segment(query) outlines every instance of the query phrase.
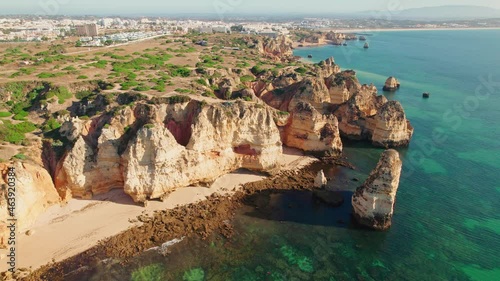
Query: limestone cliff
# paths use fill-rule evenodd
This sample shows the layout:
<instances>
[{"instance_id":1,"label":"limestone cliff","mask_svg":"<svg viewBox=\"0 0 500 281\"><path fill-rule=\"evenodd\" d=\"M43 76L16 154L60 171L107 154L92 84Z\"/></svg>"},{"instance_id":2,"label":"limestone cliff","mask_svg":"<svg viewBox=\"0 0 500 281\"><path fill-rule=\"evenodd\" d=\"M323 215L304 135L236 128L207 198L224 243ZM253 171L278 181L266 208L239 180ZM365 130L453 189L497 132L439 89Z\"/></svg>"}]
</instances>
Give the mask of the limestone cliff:
<instances>
[{"instance_id":1,"label":"limestone cliff","mask_svg":"<svg viewBox=\"0 0 500 281\"><path fill-rule=\"evenodd\" d=\"M397 102L390 102L383 96L378 96L376 87L372 85L361 85L357 79L354 71L350 70L338 72L332 69L333 73L325 78L320 75L314 76L306 76L302 80L283 88L272 88L272 91L264 91L258 96L269 105L282 111L293 112L299 103L308 103L319 113L325 115L333 114L338 121L338 128L342 136L349 139L371 141L375 146L390 147L408 146L413 133L413 129L405 114L401 105ZM328 59L318 65L324 72L328 72L328 68L334 65L333 59ZM302 119L307 117L302 115Z\"/></svg>"},{"instance_id":2,"label":"limestone cliff","mask_svg":"<svg viewBox=\"0 0 500 281\"><path fill-rule=\"evenodd\" d=\"M149 104L141 103L137 104L134 109L127 107L118 111L111 117L99 117L91 122L97 124L90 129L88 134L78 136L73 146L59 163L56 173L56 185L59 190L69 189L75 197L89 198L96 194L105 193L114 188L122 188L137 201L143 201L150 198L161 198L176 188L200 182L209 182L226 173L241 168L268 171L278 166L278 158L282 153L280 133L274 121L275 111L270 108L257 103L237 102L228 102L207 104L197 101L175 102L164 102L158 100ZM67 122L81 122L75 119ZM95 121L103 119L106 123ZM68 128L72 125L63 125Z\"/></svg>"},{"instance_id":3,"label":"limestone cliff","mask_svg":"<svg viewBox=\"0 0 500 281\"><path fill-rule=\"evenodd\" d=\"M319 112L309 103L300 102L292 109L290 121L285 128L284 140L284 144L290 147L298 148L305 151L313 152L328 156L332 156L337 157L341 155L342 151L342 144L338 127L338 121L336 117L330 114L328 115L324 115Z\"/></svg>"},{"instance_id":4,"label":"limestone cliff","mask_svg":"<svg viewBox=\"0 0 500 281\"><path fill-rule=\"evenodd\" d=\"M376 167L362 186L357 189L352 198L353 216L358 223L364 226L377 230L384 230L390 227L394 210L394 206L401 173L402 165L398 152L392 149L384 151Z\"/></svg>"},{"instance_id":5,"label":"limestone cliff","mask_svg":"<svg viewBox=\"0 0 500 281\"><path fill-rule=\"evenodd\" d=\"M289 38L285 36L280 36L274 39L266 38L259 42L258 48L261 53L270 58L276 60L287 60L293 58L293 41Z\"/></svg>"},{"instance_id":6,"label":"limestone cliff","mask_svg":"<svg viewBox=\"0 0 500 281\"><path fill-rule=\"evenodd\" d=\"M15 194L16 198L15 207L15 213L17 221L17 231L24 231L35 221L40 214L52 205L61 203L61 201L48 172L43 167L27 163L15 162L12 166L15 170ZM8 175L7 175L9 164L0 164L0 184L2 187L0 199L0 247L6 246L7 238L7 231L6 227L7 221L10 218L7 207L7 185Z\"/></svg>"},{"instance_id":7,"label":"limestone cliff","mask_svg":"<svg viewBox=\"0 0 500 281\"><path fill-rule=\"evenodd\" d=\"M413 128L410 123L406 118L403 108L398 101L389 101L382 106L374 117L370 119L368 123L371 131L372 129L371 140L374 145L388 148L389 147L408 146L413 134Z\"/></svg>"}]
</instances>

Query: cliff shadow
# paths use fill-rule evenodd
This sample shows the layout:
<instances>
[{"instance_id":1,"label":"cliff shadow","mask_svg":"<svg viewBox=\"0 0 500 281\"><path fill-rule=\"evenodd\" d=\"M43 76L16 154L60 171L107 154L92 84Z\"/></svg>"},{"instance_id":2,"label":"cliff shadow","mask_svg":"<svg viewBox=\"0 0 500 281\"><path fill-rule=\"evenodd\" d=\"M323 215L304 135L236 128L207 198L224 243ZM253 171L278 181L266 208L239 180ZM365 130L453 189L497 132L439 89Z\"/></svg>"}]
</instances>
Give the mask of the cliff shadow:
<instances>
[{"instance_id":1,"label":"cliff shadow","mask_svg":"<svg viewBox=\"0 0 500 281\"><path fill-rule=\"evenodd\" d=\"M344 228L353 228L355 226L351 219L352 208L351 199L353 192L349 191L337 191L337 194L343 198L344 202L337 208L323 202L314 196L312 191L271 189L247 196L243 200L244 204L252 208L248 211L244 212L244 215L260 219L284 222L292 222L309 225L316 225L337 227Z\"/></svg>"}]
</instances>

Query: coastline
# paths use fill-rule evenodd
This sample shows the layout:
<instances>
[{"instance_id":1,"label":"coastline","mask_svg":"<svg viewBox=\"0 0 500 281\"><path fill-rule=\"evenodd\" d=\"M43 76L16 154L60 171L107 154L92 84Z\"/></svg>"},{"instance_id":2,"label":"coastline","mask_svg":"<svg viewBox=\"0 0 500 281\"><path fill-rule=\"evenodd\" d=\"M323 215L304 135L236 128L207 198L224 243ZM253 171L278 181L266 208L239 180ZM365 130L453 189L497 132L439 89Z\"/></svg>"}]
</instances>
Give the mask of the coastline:
<instances>
[{"instance_id":1,"label":"coastline","mask_svg":"<svg viewBox=\"0 0 500 281\"><path fill-rule=\"evenodd\" d=\"M319 29L315 29L316 31L327 32L345 33L366 34L381 32L395 32L418 31L464 31L477 30L475 31L484 30L500 30L500 27L486 27L482 28L397 28L389 29L391 28L383 29L333 29L329 28ZM324 46L331 45L332 41L327 39L325 42L319 43L313 43L305 42L301 43L294 41L292 46L294 49L319 47ZM358 41L356 40L350 40L353 41Z\"/></svg>"},{"instance_id":2,"label":"coastline","mask_svg":"<svg viewBox=\"0 0 500 281\"><path fill-rule=\"evenodd\" d=\"M201 204L206 204L214 198L231 198L247 184L264 180L270 177L247 171L239 170L220 177L209 187L203 187L199 186L180 188L171 193L164 201L151 201L144 207L135 204L130 197L120 190L115 190L90 200L71 199L65 206L53 206L43 213L29 229L33 233L29 236L24 233L19 236L19 243L24 246L18 249L19 263L19 268L30 268L35 270L41 267L51 267L50 262L60 262L79 255L99 245L100 241L108 240L143 225L137 218L154 216L157 212ZM306 156L299 150L284 147L282 156L280 173L300 169L316 161L314 157ZM6 264L2 263L0 271L5 271ZM64 236L59 235L64 232Z\"/></svg>"},{"instance_id":3,"label":"coastline","mask_svg":"<svg viewBox=\"0 0 500 281\"><path fill-rule=\"evenodd\" d=\"M467 28L461 27L459 28L376 28L372 29L368 28L362 29L334 29L330 28L318 29L314 29L317 31L329 32L329 31L341 33L365 33L386 32L390 32L413 31L456 31L479 30L500 30L500 27L471 27Z\"/></svg>"}]
</instances>

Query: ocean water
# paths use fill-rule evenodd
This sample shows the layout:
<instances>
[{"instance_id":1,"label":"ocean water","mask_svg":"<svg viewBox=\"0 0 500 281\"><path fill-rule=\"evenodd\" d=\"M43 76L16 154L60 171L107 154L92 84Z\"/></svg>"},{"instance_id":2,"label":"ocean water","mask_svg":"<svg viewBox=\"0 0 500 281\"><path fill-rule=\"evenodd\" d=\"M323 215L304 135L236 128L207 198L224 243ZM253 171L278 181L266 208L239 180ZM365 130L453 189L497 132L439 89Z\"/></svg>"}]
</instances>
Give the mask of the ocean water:
<instances>
[{"instance_id":1,"label":"ocean water","mask_svg":"<svg viewBox=\"0 0 500 281\"><path fill-rule=\"evenodd\" d=\"M363 143L345 143L345 153L357 169L353 170L332 166L314 167L323 170L332 179L329 183L330 188L343 192L347 203L336 209L314 203L309 192L289 192L271 195L261 195L262 206L257 210L247 207L241 210L235 220L236 235L229 241L215 235L207 240L186 239L170 248L171 253L165 257L150 251L129 262L127 267L110 265L97 267L92 276L82 276L82 280L372 280L464 280L495 281L500 279L500 125L500 30L480 31L439 31L377 32L367 38L371 48L364 50L362 42L349 42L347 47L327 46L297 49L294 54L304 57L311 53L313 63L333 56L342 69L355 69L362 83L373 83L381 90L387 76L396 76L401 82L401 89L394 93L383 93L390 99L400 100L415 129L414 137L409 148L399 149L404 165L395 211L392 228L385 232L376 232L358 228L352 224L350 217L350 195L375 166L382 151ZM431 92L430 99L422 99L422 92Z\"/></svg>"}]
</instances>

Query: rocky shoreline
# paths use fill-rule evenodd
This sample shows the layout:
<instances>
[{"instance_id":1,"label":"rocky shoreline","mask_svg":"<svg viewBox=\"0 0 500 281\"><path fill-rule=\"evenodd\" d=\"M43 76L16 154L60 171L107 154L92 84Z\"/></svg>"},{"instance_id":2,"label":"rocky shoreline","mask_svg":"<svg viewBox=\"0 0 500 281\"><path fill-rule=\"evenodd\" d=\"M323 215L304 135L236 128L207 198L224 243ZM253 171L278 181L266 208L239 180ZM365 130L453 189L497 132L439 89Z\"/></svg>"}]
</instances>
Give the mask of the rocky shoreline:
<instances>
[{"instance_id":1,"label":"rocky shoreline","mask_svg":"<svg viewBox=\"0 0 500 281\"><path fill-rule=\"evenodd\" d=\"M88 265L110 258L118 258L125 261L153 247L159 246L166 241L181 237L200 237L204 239L214 232L218 232L225 237L230 238L233 233L230 221L234 217L236 210L244 204L253 205L252 200L246 200L255 194L280 190L313 190L315 174L311 170L311 164L299 170L286 170L264 180L245 184L240 191L231 196L212 195L208 200L180 207L170 210L158 211L152 216L140 216L136 218L143 224L132 228L116 236L100 241L98 245L77 255L60 262L47 264L33 272L28 276L19 278L16 280L29 281L39 281L48 280L52 281L67 280L73 274L80 274L84 271L89 269Z\"/></svg>"}]
</instances>

